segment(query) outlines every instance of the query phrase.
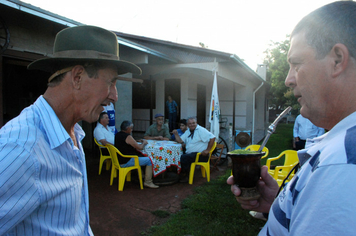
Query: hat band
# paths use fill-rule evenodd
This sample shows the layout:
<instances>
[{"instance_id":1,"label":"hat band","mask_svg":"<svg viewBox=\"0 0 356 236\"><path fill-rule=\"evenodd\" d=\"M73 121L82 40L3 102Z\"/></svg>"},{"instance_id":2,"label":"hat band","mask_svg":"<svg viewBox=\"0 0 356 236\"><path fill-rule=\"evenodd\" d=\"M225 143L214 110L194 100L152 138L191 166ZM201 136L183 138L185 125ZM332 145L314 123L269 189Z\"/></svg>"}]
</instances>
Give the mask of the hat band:
<instances>
[{"instance_id":1,"label":"hat band","mask_svg":"<svg viewBox=\"0 0 356 236\"><path fill-rule=\"evenodd\" d=\"M81 58L90 59L108 59L119 60L119 58L117 55L106 53L104 53L92 50L66 50L68 51L64 51L56 52L52 55L57 58L67 58L69 57L75 59L83 59Z\"/></svg>"},{"instance_id":2,"label":"hat band","mask_svg":"<svg viewBox=\"0 0 356 236\"><path fill-rule=\"evenodd\" d=\"M48 83L50 82L57 76L70 71L75 67L73 66L69 67L56 71L53 75L52 73L52 76L48 79Z\"/></svg>"}]
</instances>

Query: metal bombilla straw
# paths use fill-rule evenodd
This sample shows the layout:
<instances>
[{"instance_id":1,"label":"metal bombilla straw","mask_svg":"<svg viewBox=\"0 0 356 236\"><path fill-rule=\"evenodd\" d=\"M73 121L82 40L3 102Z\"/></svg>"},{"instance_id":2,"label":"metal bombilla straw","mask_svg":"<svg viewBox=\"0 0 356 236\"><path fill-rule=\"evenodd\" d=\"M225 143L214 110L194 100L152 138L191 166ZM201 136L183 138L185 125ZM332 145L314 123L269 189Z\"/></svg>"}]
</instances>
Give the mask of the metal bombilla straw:
<instances>
[{"instance_id":1,"label":"metal bombilla straw","mask_svg":"<svg viewBox=\"0 0 356 236\"><path fill-rule=\"evenodd\" d=\"M292 108L291 106L290 106L286 108L274 121L268 128L266 137L265 138L258 151L259 152L261 152L265 146L271 134L274 133L274 132L279 121L288 113L289 113Z\"/></svg>"}]
</instances>

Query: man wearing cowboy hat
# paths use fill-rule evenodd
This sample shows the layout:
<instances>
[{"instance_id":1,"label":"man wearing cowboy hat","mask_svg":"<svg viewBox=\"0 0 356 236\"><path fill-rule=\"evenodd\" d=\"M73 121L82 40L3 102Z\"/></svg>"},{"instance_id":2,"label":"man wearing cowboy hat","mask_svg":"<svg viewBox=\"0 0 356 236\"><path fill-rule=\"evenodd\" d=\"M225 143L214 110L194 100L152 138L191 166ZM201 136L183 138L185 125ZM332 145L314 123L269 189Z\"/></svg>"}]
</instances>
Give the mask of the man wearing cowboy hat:
<instances>
[{"instance_id":1,"label":"man wearing cowboy hat","mask_svg":"<svg viewBox=\"0 0 356 236\"><path fill-rule=\"evenodd\" d=\"M48 87L44 94L38 98L34 104L24 109L19 116L8 122L0 131L0 235L93 235L89 223L89 217L88 188L84 153L81 141L85 135L82 129L77 123L82 120L89 122L95 122L106 105L117 100L116 80L119 74L130 72L138 75L142 71L134 64L119 60L117 36L108 31L94 26L79 26L65 29L58 33L55 40L53 58L40 59L30 64L27 69L35 69L47 71L53 73L48 82Z\"/></svg>"}]
</instances>

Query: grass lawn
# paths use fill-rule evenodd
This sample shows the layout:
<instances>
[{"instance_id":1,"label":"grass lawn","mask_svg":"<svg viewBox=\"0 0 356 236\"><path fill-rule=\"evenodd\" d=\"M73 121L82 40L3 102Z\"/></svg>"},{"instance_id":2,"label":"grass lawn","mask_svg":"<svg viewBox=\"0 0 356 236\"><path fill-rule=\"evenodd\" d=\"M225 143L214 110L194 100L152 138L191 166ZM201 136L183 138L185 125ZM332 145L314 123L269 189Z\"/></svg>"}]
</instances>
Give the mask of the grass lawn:
<instances>
[{"instance_id":1,"label":"grass lawn","mask_svg":"<svg viewBox=\"0 0 356 236\"><path fill-rule=\"evenodd\" d=\"M257 235L260 229L266 222L255 219L248 214L248 211L242 209L236 201L230 190L230 186L226 184L226 180L232 171L229 168L224 175L205 184L196 188L194 194L190 196L182 202L182 210L175 214L170 216L169 220L165 224L151 227L148 232L141 233L142 235L161 236L179 236L190 235L199 236L232 235L236 236L241 235L247 236L252 235ZM275 157L284 150L288 149L292 149L292 136L293 124L279 124L275 133L272 134L266 146L269 148L269 157ZM265 160L260 163L264 164ZM283 160L278 161L283 163Z\"/></svg>"}]
</instances>

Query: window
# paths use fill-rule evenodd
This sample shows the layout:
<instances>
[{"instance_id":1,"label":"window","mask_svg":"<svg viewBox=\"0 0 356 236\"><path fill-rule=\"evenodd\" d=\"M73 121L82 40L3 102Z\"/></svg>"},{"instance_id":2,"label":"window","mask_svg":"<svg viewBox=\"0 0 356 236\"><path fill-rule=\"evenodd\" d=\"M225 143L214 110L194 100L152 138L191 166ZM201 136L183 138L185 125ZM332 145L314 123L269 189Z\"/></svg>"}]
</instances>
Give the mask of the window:
<instances>
[{"instance_id":1,"label":"window","mask_svg":"<svg viewBox=\"0 0 356 236\"><path fill-rule=\"evenodd\" d=\"M155 86L155 81L151 80L144 80L143 84L139 83L132 83L132 99L133 109L151 109L149 108L155 109L155 93L156 95ZM152 102L152 107L151 104L151 100Z\"/></svg>"}]
</instances>

